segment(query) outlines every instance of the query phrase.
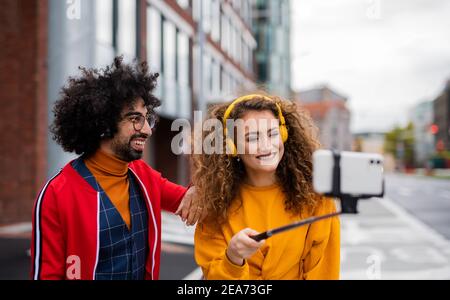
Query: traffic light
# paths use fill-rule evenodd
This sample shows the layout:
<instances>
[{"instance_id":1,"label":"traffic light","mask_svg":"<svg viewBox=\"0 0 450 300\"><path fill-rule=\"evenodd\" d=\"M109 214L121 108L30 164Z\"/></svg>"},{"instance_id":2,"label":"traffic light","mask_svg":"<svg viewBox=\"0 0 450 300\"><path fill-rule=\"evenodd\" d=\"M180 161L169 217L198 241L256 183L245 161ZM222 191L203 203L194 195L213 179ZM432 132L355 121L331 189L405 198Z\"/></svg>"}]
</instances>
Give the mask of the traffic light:
<instances>
[{"instance_id":1,"label":"traffic light","mask_svg":"<svg viewBox=\"0 0 450 300\"><path fill-rule=\"evenodd\" d=\"M430 130L431 134L436 135L438 133L439 129L438 125L434 124L433 123L430 127Z\"/></svg>"}]
</instances>

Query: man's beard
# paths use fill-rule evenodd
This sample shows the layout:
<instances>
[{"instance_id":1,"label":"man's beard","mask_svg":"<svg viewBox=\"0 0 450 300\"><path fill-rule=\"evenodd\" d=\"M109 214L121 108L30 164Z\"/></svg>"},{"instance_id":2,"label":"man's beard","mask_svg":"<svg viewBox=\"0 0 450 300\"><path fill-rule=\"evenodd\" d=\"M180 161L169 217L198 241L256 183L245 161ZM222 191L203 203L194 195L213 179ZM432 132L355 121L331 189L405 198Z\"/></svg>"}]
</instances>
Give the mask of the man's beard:
<instances>
[{"instance_id":1,"label":"man's beard","mask_svg":"<svg viewBox=\"0 0 450 300\"><path fill-rule=\"evenodd\" d=\"M145 140L148 136L141 134L137 135L133 135L127 142L117 141L113 141L112 145L111 146L113 151L118 158L124 161L129 162L130 162L141 159L143 155L143 151L138 151L134 149L131 145L131 141L136 138L145 138Z\"/></svg>"}]
</instances>

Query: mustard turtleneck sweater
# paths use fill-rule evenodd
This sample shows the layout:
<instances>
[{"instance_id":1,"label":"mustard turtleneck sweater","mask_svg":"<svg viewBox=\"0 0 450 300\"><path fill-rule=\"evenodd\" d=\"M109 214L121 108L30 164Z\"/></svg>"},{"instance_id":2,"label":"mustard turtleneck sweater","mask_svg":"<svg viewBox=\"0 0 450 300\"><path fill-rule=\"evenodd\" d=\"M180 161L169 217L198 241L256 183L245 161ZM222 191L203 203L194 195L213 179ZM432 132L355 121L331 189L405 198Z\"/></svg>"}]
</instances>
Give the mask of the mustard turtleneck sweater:
<instances>
[{"instance_id":1,"label":"mustard turtleneck sweater","mask_svg":"<svg viewBox=\"0 0 450 300\"><path fill-rule=\"evenodd\" d=\"M320 221L306 226L275 235L267 239L262 247L241 266L236 265L230 261L226 255L226 250L232 237L244 228L251 228L260 232L286 225L298 220L335 212L335 205L333 200L325 198L319 202L313 212L304 212L301 218L286 212L284 203L285 195L281 186L255 187L245 184L241 184L240 190L229 211L229 216L224 224L217 226L213 223L204 222L197 225L194 242L195 246L195 258L198 265L202 267L205 279L221 280L250 279L279 280L312 279L320 280L327 279L339 279L340 265L340 223L337 217Z\"/></svg>"},{"instance_id":2,"label":"mustard turtleneck sweater","mask_svg":"<svg viewBox=\"0 0 450 300\"><path fill-rule=\"evenodd\" d=\"M129 196L128 164L128 163L121 160L114 156L110 155L99 149L96 153L85 160L85 164L94 176L99 184L108 196L120 214L126 225L130 228L131 223L130 219Z\"/></svg>"}]
</instances>

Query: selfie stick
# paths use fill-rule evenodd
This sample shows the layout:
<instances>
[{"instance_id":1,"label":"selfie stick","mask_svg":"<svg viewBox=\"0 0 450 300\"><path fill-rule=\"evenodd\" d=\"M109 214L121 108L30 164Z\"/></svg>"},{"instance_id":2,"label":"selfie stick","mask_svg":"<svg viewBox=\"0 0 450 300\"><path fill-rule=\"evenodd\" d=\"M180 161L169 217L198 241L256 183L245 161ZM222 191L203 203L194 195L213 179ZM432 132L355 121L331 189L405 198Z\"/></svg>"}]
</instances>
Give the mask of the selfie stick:
<instances>
[{"instance_id":1,"label":"selfie stick","mask_svg":"<svg viewBox=\"0 0 450 300\"><path fill-rule=\"evenodd\" d=\"M341 212L336 212L334 213L325 215L317 217L312 217L299 221L295 222L291 224L267 231L251 237L253 239L256 241L260 241L268 238L275 234L279 233L299 227L304 225L311 224L318 221L329 218L337 216L341 214Z\"/></svg>"},{"instance_id":2,"label":"selfie stick","mask_svg":"<svg viewBox=\"0 0 450 300\"><path fill-rule=\"evenodd\" d=\"M250 237L256 241L260 241L268 238L275 234L279 233L299 227L304 225L311 224L318 221L340 215L343 212L337 212L316 217L312 217L287 225L267 231ZM337 151L333 151L334 160L333 175L333 187L332 185L333 192L339 192L340 186L340 155Z\"/></svg>"}]
</instances>

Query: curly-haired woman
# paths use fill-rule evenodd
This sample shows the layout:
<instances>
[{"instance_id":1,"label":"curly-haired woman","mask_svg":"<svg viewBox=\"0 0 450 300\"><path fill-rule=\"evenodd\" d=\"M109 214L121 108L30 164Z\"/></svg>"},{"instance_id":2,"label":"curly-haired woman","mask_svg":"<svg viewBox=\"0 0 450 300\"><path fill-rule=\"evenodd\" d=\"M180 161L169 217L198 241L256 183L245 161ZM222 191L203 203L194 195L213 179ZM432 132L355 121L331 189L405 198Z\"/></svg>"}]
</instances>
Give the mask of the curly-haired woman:
<instances>
[{"instance_id":1,"label":"curly-haired woman","mask_svg":"<svg viewBox=\"0 0 450 300\"><path fill-rule=\"evenodd\" d=\"M224 125L223 136L225 153L194 155L193 160L193 180L199 200L207 211L207 218L197 225L195 236L195 257L206 279L338 279L340 266L340 227L338 218L328 219L274 236L264 241L257 242L250 237L261 232L294 222L304 218L335 212L335 202L315 194L312 188L312 154L319 146L312 123L308 115L293 103L279 98L260 93L241 97L230 104L218 105L210 111L210 118L217 119ZM238 134L237 126L230 130L228 122L242 120L245 125ZM212 132L204 132L205 137Z\"/></svg>"},{"instance_id":2,"label":"curly-haired woman","mask_svg":"<svg viewBox=\"0 0 450 300\"><path fill-rule=\"evenodd\" d=\"M122 58L118 57L111 66L104 69L83 69L80 77L70 78L54 108L55 119L51 129L55 139L65 151L74 152L81 156L68 164L43 187L36 201L33 215L32 256L32 278L40 279L158 279L161 242L161 209L180 213L191 222L195 222L196 207L192 198L192 191L168 181L141 160L147 139L151 136L155 118L155 110L161 102L152 95L158 74L150 74L146 63L131 65L122 63ZM189 213L194 206L194 214Z\"/></svg>"}]
</instances>

